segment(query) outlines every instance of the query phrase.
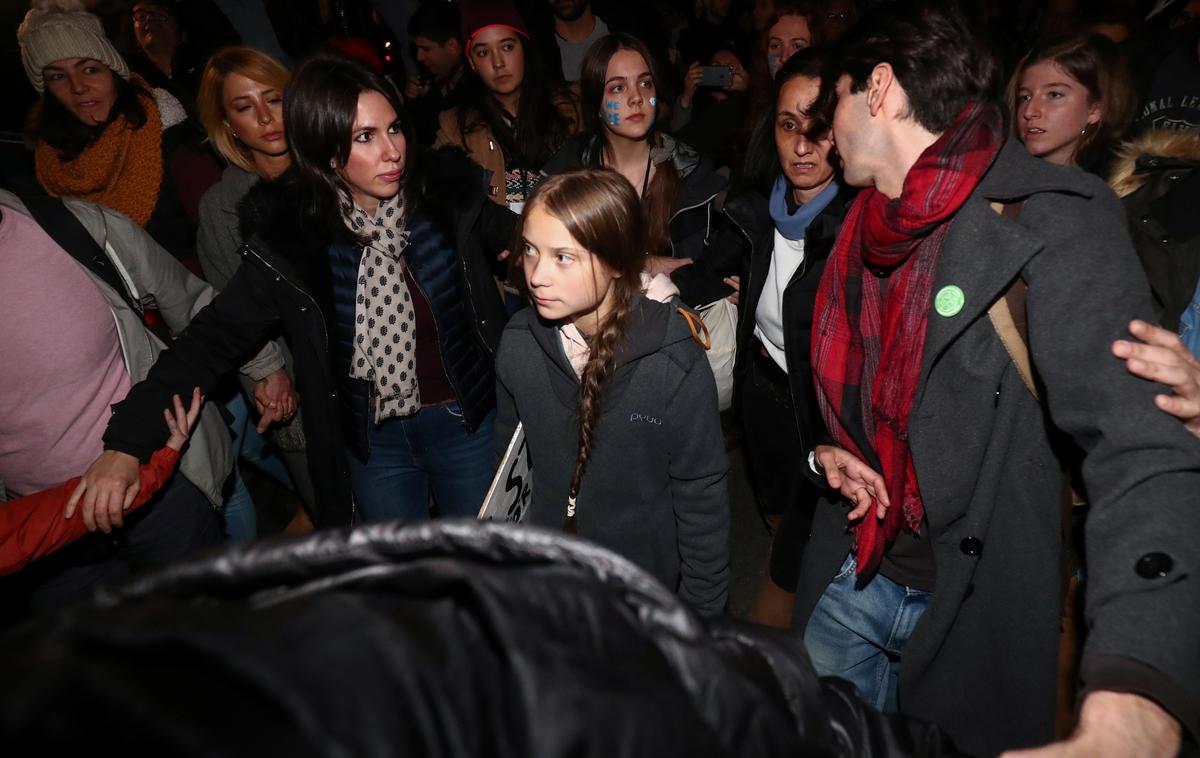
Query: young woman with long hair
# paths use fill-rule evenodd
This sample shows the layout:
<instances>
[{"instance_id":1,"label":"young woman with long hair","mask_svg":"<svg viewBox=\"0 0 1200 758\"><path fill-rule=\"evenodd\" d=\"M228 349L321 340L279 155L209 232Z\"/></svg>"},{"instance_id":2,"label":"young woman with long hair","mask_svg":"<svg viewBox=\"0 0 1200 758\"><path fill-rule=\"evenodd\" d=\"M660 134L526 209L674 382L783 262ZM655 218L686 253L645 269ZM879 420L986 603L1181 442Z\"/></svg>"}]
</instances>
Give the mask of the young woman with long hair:
<instances>
[{"instance_id":1,"label":"young woman with long hair","mask_svg":"<svg viewBox=\"0 0 1200 758\"><path fill-rule=\"evenodd\" d=\"M582 166L611 168L631 182L647 219L646 269L652 273L669 273L703 256L715 219L714 201L728 183L702 155L660 129L661 104L659 98L660 75L657 64L646 45L635 37L614 33L595 42L584 59L580 83L585 132L569 140L545 168L547 175ZM689 292L682 292L686 302L693 302Z\"/></svg>"},{"instance_id":2,"label":"young woman with long hair","mask_svg":"<svg viewBox=\"0 0 1200 758\"><path fill-rule=\"evenodd\" d=\"M497 360L498 404L495 447L503 454L518 423L523 424L528 450L536 471L526 522L569 530L619 552L658 578L707 616L722 611L727 594L729 513L726 486L727 465L712 373L686 319L674 305L654 301L640 294L646 230L636 194L627 180L608 169L579 169L548 177L532 194L513 245L533 307L517 313L506 327Z\"/></svg>"},{"instance_id":3,"label":"young woman with long hair","mask_svg":"<svg viewBox=\"0 0 1200 758\"><path fill-rule=\"evenodd\" d=\"M1007 96L1014 134L1032 155L1060 165L1078 165L1106 178L1113 158L1113 149L1132 124L1137 99L1128 66L1116 44L1099 34L1087 34L1061 39L1033 49L1019 63L1009 83Z\"/></svg>"},{"instance_id":4,"label":"young woman with long hair","mask_svg":"<svg viewBox=\"0 0 1200 758\"><path fill-rule=\"evenodd\" d=\"M506 316L487 262L510 243L516 217L484 199L482 170L458 154L427 154L412 142L409 122L391 83L361 63L322 54L299 65L285 96L285 127L292 165L280 180L256 184L242 204L240 218L246 256L228 284L114 412L107 437L109 451L155 449L161 432L148 419L177 385L209 391L238 355L279 328L292 348L310 468L317 495L316 526L343 525L353 521L355 503L364 519L427 516L431 495L440 515L474 515L485 496L493 468L491 444L495 391L493 357Z\"/></svg>"},{"instance_id":5,"label":"young woman with long hair","mask_svg":"<svg viewBox=\"0 0 1200 758\"><path fill-rule=\"evenodd\" d=\"M474 161L491 172L491 200L518 212L541 177L542 166L580 126L579 104L568 89L552 81L546 73L536 45L531 45L522 19L508 2L501 2L464 8L463 34L467 63L474 75L464 82L459 106L441 112L435 147L452 146L463 148Z\"/></svg>"}]
</instances>

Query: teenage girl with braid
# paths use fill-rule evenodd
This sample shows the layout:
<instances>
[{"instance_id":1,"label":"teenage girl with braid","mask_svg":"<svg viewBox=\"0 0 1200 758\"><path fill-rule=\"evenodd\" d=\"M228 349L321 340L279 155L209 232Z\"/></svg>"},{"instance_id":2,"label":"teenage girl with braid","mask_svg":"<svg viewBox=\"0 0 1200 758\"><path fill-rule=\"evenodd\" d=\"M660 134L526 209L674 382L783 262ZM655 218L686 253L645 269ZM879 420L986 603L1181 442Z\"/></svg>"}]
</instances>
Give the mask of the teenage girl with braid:
<instances>
[{"instance_id":1,"label":"teenage girl with braid","mask_svg":"<svg viewBox=\"0 0 1200 758\"><path fill-rule=\"evenodd\" d=\"M719 420L715 383L704 353L677 304L658 302L641 294L647 231L635 189L611 169L578 169L549 177L531 194L514 247L532 306L516 314L505 328L497 356L497 451L503 454L519 421L524 427L533 473L533 492L526 522L574 532L620 553L655 576L706 616L723 611L728 585L729 510L726 483L727 462Z\"/></svg>"}]
</instances>

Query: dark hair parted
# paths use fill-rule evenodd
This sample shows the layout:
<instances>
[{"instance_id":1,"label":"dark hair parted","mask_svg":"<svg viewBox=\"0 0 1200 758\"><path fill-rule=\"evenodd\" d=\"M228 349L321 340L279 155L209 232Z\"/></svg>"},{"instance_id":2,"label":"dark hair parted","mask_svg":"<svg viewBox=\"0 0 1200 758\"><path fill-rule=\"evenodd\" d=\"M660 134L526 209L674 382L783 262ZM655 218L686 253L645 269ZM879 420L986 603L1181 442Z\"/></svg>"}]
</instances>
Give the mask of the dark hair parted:
<instances>
[{"instance_id":1,"label":"dark hair parted","mask_svg":"<svg viewBox=\"0 0 1200 758\"><path fill-rule=\"evenodd\" d=\"M586 130L601 141L604 149L596 151L595 159L601 162L611 160L606 127L601 114L605 93L608 67L612 57L622 50L628 50L638 54L644 59L656 89L660 88L664 79L660 74L661 68L646 44L634 36L615 32L593 43L583 59L580 80L581 104ZM669 224L682 179L669 159L655 165L654 175L641 199L641 206L645 214L647 229L646 251L656 255L670 255L671 245ZM665 97L660 96L655 113L655 123L645 137L652 148L662 144L658 128L663 112Z\"/></svg>"},{"instance_id":2,"label":"dark hair parted","mask_svg":"<svg viewBox=\"0 0 1200 758\"><path fill-rule=\"evenodd\" d=\"M77 119L47 88L31 110L27 123L27 134L35 140L42 140L55 149L67 160L73 160L99 139L109 124L121 117L125 118L132 128L140 128L147 123L147 114L140 97L153 98L152 93L134 80L128 81L110 71L114 81L116 97L107 121L99 125L89 125Z\"/></svg>"},{"instance_id":3,"label":"dark hair parted","mask_svg":"<svg viewBox=\"0 0 1200 758\"><path fill-rule=\"evenodd\" d=\"M419 178L419 151L411 149L414 144L411 123L392 83L363 64L339 54L320 53L304 61L296 68L284 99L284 124L295 175L307 186L311 200L308 210L327 231L339 237L349 234L342 219L340 195L350 196L350 190L335 167L345 165L351 154L353 128L360 96L365 93L376 92L383 96L394 109L406 144L405 168L400 188L411 208L420 202L420 192L406 192Z\"/></svg>"},{"instance_id":4,"label":"dark hair parted","mask_svg":"<svg viewBox=\"0 0 1200 758\"><path fill-rule=\"evenodd\" d=\"M826 85L831 87L842 74L850 76L850 93L865 91L872 71L881 63L888 63L907 95L912 119L928 131L938 133L945 131L968 103L994 100L999 93L1000 73L999 60L988 41L975 31L957 2L950 0L901 0L881 5L860 20L841 40L840 53Z\"/></svg>"},{"instance_id":5,"label":"dark hair parted","mask_svg":"<svg viewBox=\"0 0 1200 758\"><path fill-rule=\"evenodd\" d=\"M1119 47L1106 36L1092 33L1070 36L1035 47L1019 62L1008 85L1006 100L1014 132L1018 129L1017 122L1021 78L1028 68L1040 62L1052 62L1081 84L1086 90L1089 104L1099 102L1101 110L1100 122L1093 128L1088 128L1080 141L1074 159L1087 160L1109 148L1123 137L1131 125L1136 111L1137 95L1128 65Z\"/></svg>"},{"instance_id":6,"label":"dark hair parted","mask_svg":"<svg viewBox=\"0 0 1200 758\"><path fill-rule=\"evenodd\" d=\"M775 125L781 91L789 81L802 77L820 81L826 64L826 58L822 49L811 47L794 53L775 75L770 99L765 103L750 137L744 162L735 182L736 191L753 190L769 195L775 179L781 172L775 138ZM806 133L812 139L822 138L828 134L830 125L827 115L820 106L820 95L804 116L810 119Z\"/></svg>"},{"instance_id":7,"label":"dark hair parted","mask_svg":"<svg viewBox=\"0 0 1200 758\"><path fill-rule=\"evenodd\" d=\"M573 133L577 125L559 110L558 103L569 102L571 97L565 87L556 85L548 75L536 45L529 44L522 34L513 33L524 55L524 76L521 84L517 114L507 114L500 102L486 87L478 75L470 71L464 84L458 115L459 132L464 136L481 127L480 121L485 123L499 143L507 159L517 165L538 171Z\"/></svg>"},{"instance_id":8,"label":"dark hair parted","mask_svg":"<svg viewBox=\"0 0 1200 758\"><path fill-rule=\"evenodd\" d=\"M603 393L615 370L617 350L625 341L633 294L640 290L640 274L644 264L645 223L636 193L627 180L615 171L601 168L581 168L548 177L532 193L517 233L523 238L523 228L532 208L539 207L562 223L574 239L592 255L592 264L606 266L614 276L612 308L602 319L590 341L590 356L582 372L578 416L579 424L577 457L570 481L568 497L577 496L592 451L594 433L600 418Z\"/></svg>"}]
</instances>

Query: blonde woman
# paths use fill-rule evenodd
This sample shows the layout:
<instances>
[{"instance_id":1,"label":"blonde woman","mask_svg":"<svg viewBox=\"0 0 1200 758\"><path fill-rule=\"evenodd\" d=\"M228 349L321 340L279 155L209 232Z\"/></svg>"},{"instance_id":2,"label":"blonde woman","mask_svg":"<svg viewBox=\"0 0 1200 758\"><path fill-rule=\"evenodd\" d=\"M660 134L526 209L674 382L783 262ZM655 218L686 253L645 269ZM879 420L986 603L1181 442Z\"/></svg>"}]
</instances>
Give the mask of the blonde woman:
<instances>
[{"instance_id":1,"label":"blonde woman","mask_svg":"<svg viewBox=\"0 0 1200 758\"><path fill-rule=\"evenodd\" d=\"M253 47L233 46L214 52L203 72L197 100L198 112L211 144L229 164L221 178L201 199L197 253L206 278L217 289L225 288L240 263L239 251L243 242L238 225L238 206L249 190L260 181L276 180L290 165L283 119L283 96L291 75L280 62ZM283 460L265 450L265 440L249 423L249 407L242 394L237 393L225 403L233 418L232 430L235 455L254 463L256 467L286 485L294 487L310 511L314 503L300 422L296 418L270 435ZM256 511L249 492L236 469L228 488L223 514L229 539L248 539L257 536ZM284 345L280 344L290 366L292 360Z\"/></svg>"}]
</instances>

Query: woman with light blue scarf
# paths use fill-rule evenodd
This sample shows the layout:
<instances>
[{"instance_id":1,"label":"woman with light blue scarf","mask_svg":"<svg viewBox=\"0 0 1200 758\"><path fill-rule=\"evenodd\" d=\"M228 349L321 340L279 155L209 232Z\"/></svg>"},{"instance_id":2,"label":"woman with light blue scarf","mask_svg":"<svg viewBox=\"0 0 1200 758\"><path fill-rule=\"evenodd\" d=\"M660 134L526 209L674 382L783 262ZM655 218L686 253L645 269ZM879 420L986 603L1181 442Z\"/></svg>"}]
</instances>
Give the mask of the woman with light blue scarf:
<instances>
[{"instance_id":1,"label":"woman with light blue scarf","mask_svg":"<svg viewBox=\"0 0 1200 758\"><path fill-rule=\"evenodd\" d=\"M813 140L809 134L827 134L827 128L815 123L810 111L820 89L821 53L812 48L794 54L776 75L774 98L751 137L746 162L723 208L728 222L707 257L675 274L676 281L688 276L706 279L722 276L738 290L739 312L734 401L743 432L743 446L749 478L762 514L775 531L769 574L749 615L753 621L790 628L792 598L817 491L807 472L806 455L825 434L816 405L811 375L810 348L814 299L825 264L853 194L836 182L832 141L826 136Z\"/></svg>"}]
</instances>

